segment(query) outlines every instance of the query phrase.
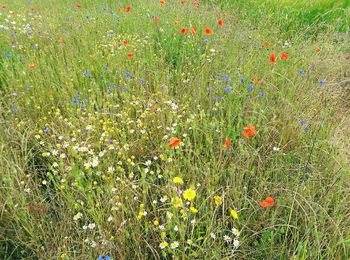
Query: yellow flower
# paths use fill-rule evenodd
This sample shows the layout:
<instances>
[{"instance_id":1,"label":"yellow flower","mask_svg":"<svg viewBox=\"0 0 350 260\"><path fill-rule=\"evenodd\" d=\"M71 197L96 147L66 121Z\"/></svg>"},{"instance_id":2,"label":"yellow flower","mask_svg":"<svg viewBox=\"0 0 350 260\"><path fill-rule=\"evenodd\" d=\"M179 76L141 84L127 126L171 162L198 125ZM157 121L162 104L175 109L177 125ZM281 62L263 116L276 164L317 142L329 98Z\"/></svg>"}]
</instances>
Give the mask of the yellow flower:
<instances>
[{"instance_id":1,"label":"yellow flower","mask_svg":"<svg viewBox=\"0 0 350 260\"><path fill-rule=\"evenodd\" d=\"M182 178L178 177L174 177L173 179L173 183L178 184L182 184L183 182Z\"/></svg>"},{"instance_id":2,"label":"yellow flower","mask_svg":"<svg viewBox=\"0 0 350 260\"><path fill-rule=\"evenodd\" d=\"M159 221L157 220L155 220L154 223L155 226L158 226L159 225Z\"/></svg>"},{"instance_id":3,"label":"yellow flower","mask_svg":"<svg viewBox=\"0 0 350 260\"><path fill-rule=\"evenodd\" d=\"M192 207L190 207L190 211L193 213L197 213L198 211L196 208Z\"/></svg>"},{"instance_id":4,"label":"yellow flower","mask_svg":"<svg viewBox=\"0 0 350 260\"><path fill-rule=\"evenodd\" d=\"M177 208L181 207L183 204L182 200L180 199L182 198L177 197L175 198L173 198L172 201L174 207Z\"/></svg>"},{"instance_id":5,"label":"yellow flower","mask_svg":"<svg viewBox=\"0 0 350 260\"><path fill-rule=\"evenodd\" d=\"M162 242L161 244L160 242L160 248L163 249L169 246L170 245L166 242Z\"/></svg>"},{"instance_id":6,"label":"yellow flower","mask_svg":"<svg viewBox=\"0 0 350 260\"><path fill-rule=\"evenodd\" d=\"M214 201L217 206L221 205L222 204L222 200L221 196L214 196Z\"/></svg>"},{"instance_id":7,"label":"yellow flower","mask_svg":"<svg viewBox=\"0 0 350 260\"><path fill-rule=\"evenodd\" d=\"M230 212L231 216L235 219L238 219L238 213L234 210L232 209Z\"/></svg>"},{"instance_id":8,"label":"yellow flower","mask_svg":"<svg viewBox=\"0 0 350 260\"><path fill-rule=\"evenodd\" d=\"M196 193L195 190L194 190L190 188L190 189L185 190L183 193L184 200L185 199L189 201L191 201L196 197Z\"/></svg>"}]
</instances>

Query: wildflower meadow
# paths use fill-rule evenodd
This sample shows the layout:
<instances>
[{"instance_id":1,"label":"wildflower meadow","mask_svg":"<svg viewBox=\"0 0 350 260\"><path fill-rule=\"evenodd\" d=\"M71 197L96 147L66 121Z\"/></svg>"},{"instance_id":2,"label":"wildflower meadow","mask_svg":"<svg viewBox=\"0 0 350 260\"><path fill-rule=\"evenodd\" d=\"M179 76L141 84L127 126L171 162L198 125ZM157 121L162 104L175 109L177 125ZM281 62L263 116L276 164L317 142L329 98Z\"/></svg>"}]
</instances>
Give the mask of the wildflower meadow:
<instances>
[{"instance_id":1,"label":"wildflower meadow","mask_svg":"<svg viewBox=\"0 0 350 260\"><path fill-rule=\"evenodd\" d=\"M334 0L116 0L0 0L0 259L80 259L84 260L149 259L350 259L350 0Z\"/></svg>"}]
</instances>

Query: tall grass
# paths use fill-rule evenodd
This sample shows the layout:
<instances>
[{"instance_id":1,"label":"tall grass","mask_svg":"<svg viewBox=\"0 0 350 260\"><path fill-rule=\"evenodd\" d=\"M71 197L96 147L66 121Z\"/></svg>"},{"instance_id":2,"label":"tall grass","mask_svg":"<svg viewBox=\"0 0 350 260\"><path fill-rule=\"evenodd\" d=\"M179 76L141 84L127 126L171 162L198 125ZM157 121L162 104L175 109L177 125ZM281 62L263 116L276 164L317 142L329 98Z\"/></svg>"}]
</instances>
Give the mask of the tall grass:
<instances>
[{"instance_id":1,"label":"tall grass","mask_svg":"<svg viewBox=\"0 0 350 260\"><path fill-rule=\"evenodd\" d=\"M301 14L310 12L296 5L290 10L270 1L252 8L241 1L201 3L198 9L188 0L183 6L177 1L167 1L163 6L157 1L132 1L130 14L125 12L127 1L82 1L79 9L70 1L35 1L29 6L26 1L12 1L1 12L0 23L9 29L0 30L1 45L0 108L0 163L1 181L0 258L5 259L95 259L101 255L108 255L115 259L230 259L234 258L259 259L285 258L302 259L347 259L350 254L348 244L350 227L349 210L349 170L344 160L345 156L333 134L338 128L344 105L341 100L349 75L347 35L341 33L348 24L345 20L341 26L328 18L316 23ZM310 3L309 10L323 8L337 19L346 15L327 3L316 5ZM253 125L257 131L249 137L242 135L248 125ZM273 197L276 203L265 208L262 202L268 197ZM270 62L270 54L277 54L277 63ZM173 138L179 138L180 144L173 149ZM206 27L214 30L212 35L203 34ZM281 53L288 53L288 59L280 58ZM225 24L221 27L217 24L220 18ZM186 34L179 33L182 28L187 28ZM193 25L197 34L190 34Z\"/></svg>"}]
</instances>

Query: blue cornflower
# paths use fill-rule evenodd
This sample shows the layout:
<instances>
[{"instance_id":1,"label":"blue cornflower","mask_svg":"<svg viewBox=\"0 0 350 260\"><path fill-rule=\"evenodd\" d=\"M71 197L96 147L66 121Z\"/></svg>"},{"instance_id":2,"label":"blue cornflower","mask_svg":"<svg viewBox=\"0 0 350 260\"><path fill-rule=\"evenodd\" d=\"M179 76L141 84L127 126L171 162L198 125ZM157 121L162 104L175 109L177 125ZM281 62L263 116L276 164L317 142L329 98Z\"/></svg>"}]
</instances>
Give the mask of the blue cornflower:
<instances>
[{"instance_id":1,"label":"blue cornflower","mask_svg":"<svg viewBox=\"0 0 350 260\"><path fill-rule=\"evenodd\" d=\"M79 107L82 109L85 110L86 107L83 105Z\"/></svg>"},{"instance_id":2,"label":"blue cornflower","mask_svg":"<svg viewBox=\"0 0 350 260\"><path fill-rule=\"evenodd\" d=\"M326 80L322 79L321 81L320 79L320 85L322 86L326 84Z\"/></svg>"},{"instance_id":3,"label":"blue cornflower","mask_svg":"<svg viewBox=\"0 0 350 260\"><path fill-rule=\"evenodd\" d=\"M83 99L83 103L87 103L89 101L87 99Z\"/></svg>"},{"instance_id":4,"label":"blue cornflower","mask_svg":"<svg viewBox=\"0 0 350 260\"><path fill-rule=\"evenodd\" d=\"M91 17L87 16L86 15L86 19L89 19Z\"/></svg>"},{"instance_id":5,"label":"blue cornflower","mask_svg":"<svg viewBox=\"0 0 350 260\"><path fill-rule=\"evenodd\" d=\"M28 90L33 87L31 86L26 86L25 88Z\"/></svg>"},{"instance_id":6,"label":"blue cornflower","mask_svg":"<svg viewBox=\"0 0 350 260\"><path fill-rule=\"evenodd\" d=\"M85 77L89 77L91 73L89 72L91 71L86 70L82 72L84 73L83 74Z\"/></svg>"},{"instance_id":7,"label":"blue cornflower","mask_svg":"<svg viewBox=\"0 0 350 260\"><path fill-rule=\"evenodd\" d=\"M114 89L118 90L117 89L120 87L118 85L114 85Z\"/></svg>"},{"instance_id":8,"label":"blue cornflower","mask_svg":"<svg viewBox=\"0 0 350 260\"><path fill-rule=\"evenodd\" d=\"M108 66L105 66L104 69L104 71L107 71L108 70Z\"/></svg>"},{"instance_id":9,"label":"blue cornflower","mask_svg":"<svg viewBox=\"0 0 350 260\"><path fill-rule=\"evenodd\" d=\"M111 85L107 85L107 89L111 90L110 89L113 87Z\"/></svg>"},{"instance_id":10,"label":"blue cornflower","mask_svg":"<svg viewBox=\"0 0 350 260\"><path fill-rule=\"evenodd\" d=\"M302 125L305 125L306 121L305 123L305 120L301 119L300 121L299 119L299 123Z\"/></svg>"},{"instance_id":11,"label":"blue cornflower","mask_svg":"<svg viewBox=\"0 0 350 260\"><path fill-rule=\"evenodd\" d=\"M125 72L124 74L127 78L131 78L131 73L129 72Z\"/></svg>"},{"instance_id":12,"label":"blue cornflower","mask_svg":"<svg viewBox=\"0 0 350 260\"><path fill-rule=\"evenodd\" d=\"M309 127L305 127L304 130L305 131L309 131L311 129Z\"/></svg>"},{"instance_id":13,"label":"blue cornflower","mask_svg":"<svg viewBox=\"0 0 350 260\"><path fill-rule=\"evenodd\" d=\"M43 130L45 133L48 133L49 129L48 127L44 127Z\"/></svg>"},{"instance_id":14,"label":"blue cornflower","mask_svg":"<svg viewBox=\"0 0 350 260\"><path fill-rule=\"evenodd\" d=\"M259 94L260 97L264 97L265 96L265 92L263 91L262 90Z\"/></svg>"},{"instance_id":15,"label":"blue cornflower","mask_svg":"<svg viewBox=\"0 0 350 260\"><path fill-rule=\"evenodd\" d=\"M39 45L37 44L36 43L33 47L33 49L37 49L35 50L39 49Z\"/></svg>"},{"instance_id":16,"label":"blue cornflower","mask_svg":"<svg viewBox=\"0 0 350 260\"><path fill-rule=\"evenodd\" d=\"M80 92L79 94L78 92L76 95L76 99L77 97L79 99L81 96Z\"/></svg>"},{"instance_id":17,"label":"blue cornflower","mask_svg":"<svg viewBox=\"0 0 350 260\"><path fill-rule=\"evenodd\" d=\"M246 80L246 78L245 77L241 77L240 80L241 83L243 84Z\"/></svg>"},{"instance_id":18,"label":"blue cornflower","mask_svg":"<svg viewBox=\"0 0 350 260\"><path fill-rule=\"evenodd\" d=\"M12 54L8 53L4 56L8 59L12 58L11 57L11 55Z\"/></svg>"},{"instance_id":19,"label":"blue cornflower","mask_svg":"<svg viewBox=\"0 0 350 260\"><path fill-rule=\"evenodd\" d=\"M304 75L305 73L306 72L302 69L300 69L299 72L300 75Z\"/></svg>"},{"instance_id":20,"label":"blue cornflower","mask_svg":"<svg viewBox=\"0 0 350 260\"><path fill-rule=\"evenodd\" d=\"M225 83L227 83L229 80L229 76L225 75L223 75L222 78Z\"/></svg>"},{"instance_id":21,"label":"blue cornflower","mask_svg":"<svg viewBox=\"0 0 350 260\"><path fill-rule=\"evenodd\" d=\"M121 91L124 91L122 92L126 91L126 87L124 85L121 89Z\"/></svg>"},{"instance_id":22,"label":"blue cornflower","mask_svg":"<svg viewBox=\"0 0 350 260\"><path fill-rule=\"evenodd\" d=\"M214 99L214 100L219 101L223 98L219 96L215 96Z\"/></svg>"},{"instance_id":23,"label":"blue cornflower","mask_svg":"<svg viewBox=\"0 0 350 260\"><path fill-rule=\"evenodd\" d=\"M208 87L207 90L209 94L212 90L212 87Z\"/></svg>"},{"instance_id":24,"label":"blue cornflower","mask_svg":"<svg viewBox=\"0 0 350 260\"><path fill-rule=\"evenodd\" d=\"M112 144L113 142L112 138L111 140L110 138L109 143Z\"/></svg>"},{"instance_id":25,"label":"blue cornflower","mask_svg":"<svg viewBox=\"0 0 350 260\"><path fill-rule=\"evenodd\" d=\"M248 92L249 91L252 91L253 89L253 84L249 84L247 87Z\"/></svg>"},{"instance_id":26,"label":"blue cornflower","mask_svg":"<svg viewBox=\"0 0 350 260\"><path fill-rule=\"evenodd\" d=\"M229 94L230 93L232 92L232 87L228 86L226 87L225 88L225 92Z\"/></svg>"},{"instance_id":27,"label":"blue cornflower","mask_svg":"<svg viewBox=\"0 0 350 260\"><path fill-rule=\"evenodd\" d=\"M146 81L143 79L139 79L140 84L144 85Z\"/></svg>"},{"instance_id":28,"label":"blue cornflower","mask_svg":"<svg viewBox=\"0 0 350 260\"><path fill-rule=\"evenodd\" d=\"M110 256L100 256L99 255L98 260L111 260Z\"/></svg>"},{"instance_id":29,"label":"blue cornflower","mask_svg":"<svg viewBox=\"0 0 350 260\"><path fill-rule=\"evenodd\" d=\"M103 10L106 11L108 9L105 7L103 7Z\"/></svg>"},{"instance_id":30,"label":"blue cornflower","mask_svg":"<svg viewBox=\"0 0 350 260\"><path fill-rule=\"evenodd\" d=\"M73 103L74 105L78 103L79 102L75 99L73 99L72 101L72 105Z\"/></svg>"},{"instance_id":31,"label":"blue cornflower","mask_svg":"<svg viewBox=\"0 0 350 260\"><path fill-rule=\"evenodd\" d=\"M209 39L207 38L205 38L204 41L206 43L208 43Z\"/></svg>"}]
</instances>

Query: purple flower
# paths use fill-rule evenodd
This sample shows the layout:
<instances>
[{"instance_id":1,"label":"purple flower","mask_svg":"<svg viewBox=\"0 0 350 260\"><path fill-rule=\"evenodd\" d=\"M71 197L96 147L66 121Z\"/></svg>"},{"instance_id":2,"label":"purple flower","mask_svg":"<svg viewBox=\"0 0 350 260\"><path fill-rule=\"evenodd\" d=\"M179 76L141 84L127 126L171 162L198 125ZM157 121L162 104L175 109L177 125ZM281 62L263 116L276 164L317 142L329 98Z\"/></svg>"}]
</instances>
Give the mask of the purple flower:
<instances>
[{"instance_id":1,"label":"purple flower","mask_svg":"<svg viewBox=\"0 0 350 260\"><path fill-rule=\"evenodd\" d=\"M178 196L179 195L181 195L184 191L185 190L179 189L177 191Z\"/></svg>"},{"instance_id":2,"label":"purple flower","mask_svg":"<svg viewBox=\"0 0 350 260\"><path fill-rule=\"evenodd\" d=\"M131 73L129 72L125 72L124 74L127 78L131 78Z\"/></svg>"},{"instance_id":3,"label":"purple flower","mask_svg":"<svg viewBox=\"0 0 350 260\"><path fill-rule=\"evenodd\" d=\"M301 119L302 120L299 120L300 125L305 125L306 121L305 123L305 120Z\"/></svg>"},{"instance_id":4,"label":"purple flower","mask_svg":"<svg viewBox=\"0 0 350 260\"><path fill-rule=\"evenodd\" d=\"M74 105L78 103L79 102L75 99L73 99L72 101L72 105L73 103Z\"/></svg>"}]
</instances>

